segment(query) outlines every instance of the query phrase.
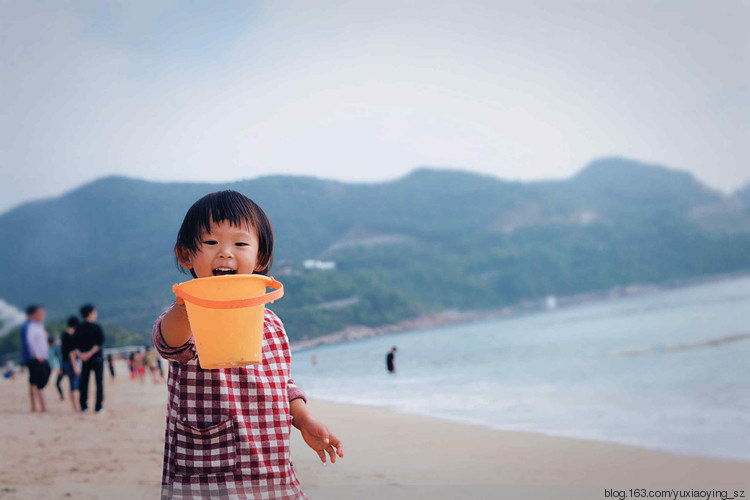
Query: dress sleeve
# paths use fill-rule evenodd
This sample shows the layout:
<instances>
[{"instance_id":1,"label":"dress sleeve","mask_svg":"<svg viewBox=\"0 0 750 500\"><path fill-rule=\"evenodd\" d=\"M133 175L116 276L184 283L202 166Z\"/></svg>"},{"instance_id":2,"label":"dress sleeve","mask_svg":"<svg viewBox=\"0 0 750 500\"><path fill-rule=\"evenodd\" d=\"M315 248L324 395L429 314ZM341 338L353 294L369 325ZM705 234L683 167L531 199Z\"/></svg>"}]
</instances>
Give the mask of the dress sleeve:
<instances>
[{"instance_id":1,"label":"dress sleeve","mask_svg":"<svg viewBox=\"0 0 750 500\"><path fill-rule=\"evenodd\" d=\"M295 399L302 398L307 404L307 397L304 391L298 387L292 378L288 378L287 385L288 398L289 402Z\"/></svg>"},{"instance_id":2,"label":"dress sleeve","mask_svg":"<svg viewBox=\"0 0 750 500\"><path fill-rule=\"evenodd\" d=\"M193 337L191 336L186 343L178 347L172 347L166 344L163 338L161 330L161 325L163 318L175 305L174 302L166 311L159 316L154 325L152 335L154 345L159 354L166 360L175 361L182 363L192 360L197 356Z\"/></svg>"}]
</instances>

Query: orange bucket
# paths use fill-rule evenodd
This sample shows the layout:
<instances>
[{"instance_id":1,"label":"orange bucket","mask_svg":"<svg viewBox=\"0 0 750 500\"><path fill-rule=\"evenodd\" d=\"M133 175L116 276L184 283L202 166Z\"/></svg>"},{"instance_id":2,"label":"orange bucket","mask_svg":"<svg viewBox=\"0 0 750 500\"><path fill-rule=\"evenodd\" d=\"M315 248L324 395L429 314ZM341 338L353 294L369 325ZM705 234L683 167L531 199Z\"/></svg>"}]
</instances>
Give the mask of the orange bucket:
<instances>
[{"instance_id":1,"label":"orange bucket","mask_svg":"<svg viewBox=\"0 0 750 500\"><path fill-rule=\"evenodd\" d=\"M193 335L201 368L206 369L217 369L244 366L260 363L262 355L265 304L281 298L284 293L282 284L271 277L252 274L250 275L231 275L193 279L173 286L174 294L185 301L188 318ZM266 294L266 287L277 289Z\"/></svg>"}]
</instances>

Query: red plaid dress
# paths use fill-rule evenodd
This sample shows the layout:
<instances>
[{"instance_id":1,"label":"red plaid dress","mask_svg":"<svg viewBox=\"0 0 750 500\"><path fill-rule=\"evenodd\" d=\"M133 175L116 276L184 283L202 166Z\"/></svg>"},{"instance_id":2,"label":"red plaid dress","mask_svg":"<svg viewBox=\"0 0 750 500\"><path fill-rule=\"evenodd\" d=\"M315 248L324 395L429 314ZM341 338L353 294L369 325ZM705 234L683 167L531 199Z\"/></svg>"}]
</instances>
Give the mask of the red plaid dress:
<instances>
[{"instance_id":1,"label":"red plaid dress","mask_svg":"<svg viewBox=\"0 0 750 500\"><path fill-rule=\"evenodd\" d=\"M264 321L264 337L262 362L256 365L227 369L203 370L199 366L193 337L184 345L174 349L164 342L160 327L166 311L156 321L153 331L154 344L161 356L171 361L168 382L169 395L166 426L162 486L162 498L305 499L291 462L290 445L291 416L289 406L291 399L306 397L290 377L290 352L287 337L282 323L274 313L266 309Z\"/></svg>"}]
</instances>

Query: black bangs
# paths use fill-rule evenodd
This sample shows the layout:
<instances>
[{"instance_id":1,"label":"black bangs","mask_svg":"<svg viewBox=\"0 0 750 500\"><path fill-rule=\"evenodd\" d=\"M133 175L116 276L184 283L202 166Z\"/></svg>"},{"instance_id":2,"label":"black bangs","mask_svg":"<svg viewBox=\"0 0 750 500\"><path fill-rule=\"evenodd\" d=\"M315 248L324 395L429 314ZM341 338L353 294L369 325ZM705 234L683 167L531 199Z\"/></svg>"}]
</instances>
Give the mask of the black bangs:
<instances>
[{"instance_id":1,"label":"black bangs","mask_svg":"<svg viewBox=\"0 0 750 500\"><path fill-rule=\"evenodd\" d=\"M238 227L248 227L254 229L257 234L259 243L257 263L260 268L257 274L266 274L270 271L273 249L273 231L269 220L264 211L251 200L239 192L231 190L226 190L208 194L194 203L188 211L179 230L175 247L177 253L181 250L193 255L200 249L202 235L210 231L212 221L216 223L227 221L232 225Z\"/></svg>"},{"instance_id":2,"label":"black bangs","mask_svg":"<svg viewBox=\"0 0 750 500\"><path fill-rule=\"evenodd\" d=\"M249 226L257 230L252 223L253 217L247 204L242 198L248 199L236 191L221 191L209 194L200 199L191 207L186 215L183 227L188 230L183 239L182 228L178 237L178 242L191 253L196 252L200 246L202 234L210 232L211 222L220 223L226 221L236 227Z\"/></svg>"}]
</instances>

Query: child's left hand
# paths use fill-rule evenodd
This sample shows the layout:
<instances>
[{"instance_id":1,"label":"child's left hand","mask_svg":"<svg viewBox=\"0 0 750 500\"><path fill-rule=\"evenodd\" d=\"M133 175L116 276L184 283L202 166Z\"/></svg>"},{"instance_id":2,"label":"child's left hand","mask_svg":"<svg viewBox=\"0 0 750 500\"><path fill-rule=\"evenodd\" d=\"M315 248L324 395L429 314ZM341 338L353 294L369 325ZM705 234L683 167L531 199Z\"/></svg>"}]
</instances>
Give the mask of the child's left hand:
<instances>
[{"instance_id":1,"label":"child's left hand","mask_svg":"<svg viewBox=\"0 0 750 500\"><path fill-rule=\"evenodd\" d=\"M344 454L342 444L339 438L334 435L324 424L311 417L300 422L299 429L305 442L314 450L317 452L322 462L326 464L326 451L330 457L331 462L335 463L338 456L343 458Z\"/></svg>"}]
</instances>

